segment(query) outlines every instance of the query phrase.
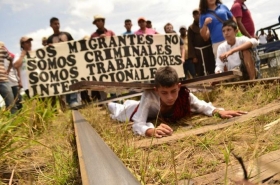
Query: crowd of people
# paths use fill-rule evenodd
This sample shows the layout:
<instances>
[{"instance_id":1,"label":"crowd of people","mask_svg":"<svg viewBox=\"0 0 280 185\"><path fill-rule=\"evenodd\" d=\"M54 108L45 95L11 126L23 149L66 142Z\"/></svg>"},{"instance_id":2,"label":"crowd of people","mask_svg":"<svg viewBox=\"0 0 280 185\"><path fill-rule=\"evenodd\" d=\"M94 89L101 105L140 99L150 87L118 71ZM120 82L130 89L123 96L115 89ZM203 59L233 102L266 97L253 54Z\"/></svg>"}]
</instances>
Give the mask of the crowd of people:
<instances>
[{"instance_id":1,"label":"crowd of people","mask_svg":"<svg viewBox=\"0 0 280 185\"><path fill-rule=\"evenodd\" d=\"M223 72L227 70L232 70L239 67L243 60L239 57L238 52L255 47L258 43L257 39L261 40L261 38L256 36L254 24L249 10L244 3L247 0L234 0L231 9L227 7L219 0L200 0L199 9L192 10L193 23L187 27L182 25L178 31L181 39L180 48L184 71L186 79L210 74ZM0 95L4 98L6 106L9 107L12 113L21 108L21 97L19 93L19 88L23 88L28 97L29 96L28 87L29 85L27 71L26 55L28 51L32 50L32 43L33 39L29 37L23 36L19 42L21 50L20 56L14 56L5 46L2 42L0 46ZM60 30L60 23L58 18L54 17L50 19L50 25L53 31L53 34L42 39L42 45L46 47L50 44L74 40L71 34ZM150 35L157 34L162 34L153 29L152 22L143 17L139 17L137 22L139 27L137 31L132 32L132 21L129 19L124 20L124 26L126 30L123 34L132 34L141 35L146 34ZM89 39L99 37L107 37L116 36L113 31L105 27L105 17L101 15L95 15L92 23L98 28L89 38L85 37L84 39ZM98 92L92 91L90 97L87 92L82 92L81 96L84 101L90 101L93 96L103 100L107 95L103 92ZM75 107L79 105L77 92L66 95L66 100L70 107ZM176 33L171 23L165 23L164 28L165 34ZM254 79L257 75L252 74L249 79ZM240 33L244 36L236 37ZM254 63L252 69L255 70L255 65ZM244 57L247 56L245 52Z\"/></svg>"}]
</instances>

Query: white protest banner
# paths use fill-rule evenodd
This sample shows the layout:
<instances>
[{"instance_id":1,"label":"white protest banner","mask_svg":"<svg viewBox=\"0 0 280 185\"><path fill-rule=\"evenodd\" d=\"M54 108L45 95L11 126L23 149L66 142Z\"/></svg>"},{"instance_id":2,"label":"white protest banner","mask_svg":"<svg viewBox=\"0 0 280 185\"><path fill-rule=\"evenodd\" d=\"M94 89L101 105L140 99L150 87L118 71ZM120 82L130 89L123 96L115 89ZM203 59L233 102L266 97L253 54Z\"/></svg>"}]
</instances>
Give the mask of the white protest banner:
<instances>
[{"instance_id":1,"label":"white protest banner","mask_svg":"<svg viewBox=\"0 0 280 185\"><path fill-rule=\"evenodd\" d=\"M178 35L174 34L167 35L130 35L89 39L91 40L82 40L66 42L56 44L30 52L27 57L27 66L29 78L29 92L30 96L38 95L44 97L73 93L74 92L69 90L69 86L79 81L86 80L91 81L114 82L122 82L149 81L154 79L155 71L162 66L172 66L178 73L179 77L184 77L180 48L180 39Z\"/></svg>"}]
</instances>

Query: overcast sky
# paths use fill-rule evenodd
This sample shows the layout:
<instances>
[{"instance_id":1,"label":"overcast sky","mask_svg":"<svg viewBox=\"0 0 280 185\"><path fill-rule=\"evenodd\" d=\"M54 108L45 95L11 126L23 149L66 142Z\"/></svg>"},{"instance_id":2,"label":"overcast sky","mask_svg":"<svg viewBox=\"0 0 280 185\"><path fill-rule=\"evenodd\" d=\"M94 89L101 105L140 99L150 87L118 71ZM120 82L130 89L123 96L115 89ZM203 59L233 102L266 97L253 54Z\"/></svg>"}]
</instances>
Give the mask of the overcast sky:
<instances>
[{"instance_id":1,"label":"overcast sky","mask_svg":"<svg viewBox=\"0 0 280 185\"><path fill-rule=\"evenodd\" d=\"M189 26L192 22L192 10L198 8L199 0L110 0L27 0L23 1L17 0L0 0L0 18L1 22L0 35L0 40L4 42L7 47L12 53L20 53L19 41L20 37L26 35L30 36L34 39L33 44L33 49L37 49L41 47L41 40L43 36L48 36L52 34L52 30L49 25L49 19L52 17L59 17L62 31L67 31L77 40L89 35L97 29L92 23L94 14L100 14L106 17L106 23L105 27L114 31L117 35L121 34L125 31L123 21L128 18L133 21L133 31L139 29L137 23L137 18L143 16L148 19L152 20L153 26L159 33L164 33L163 27L167 22L171 22L174 26L176 32L180 25ZM256 30L277 23L279 14L280 0L248 0L246 3L252 14L255 24ZM223 3L230 8L234 0L223 0Z\"/></svg>"}]
</instances>

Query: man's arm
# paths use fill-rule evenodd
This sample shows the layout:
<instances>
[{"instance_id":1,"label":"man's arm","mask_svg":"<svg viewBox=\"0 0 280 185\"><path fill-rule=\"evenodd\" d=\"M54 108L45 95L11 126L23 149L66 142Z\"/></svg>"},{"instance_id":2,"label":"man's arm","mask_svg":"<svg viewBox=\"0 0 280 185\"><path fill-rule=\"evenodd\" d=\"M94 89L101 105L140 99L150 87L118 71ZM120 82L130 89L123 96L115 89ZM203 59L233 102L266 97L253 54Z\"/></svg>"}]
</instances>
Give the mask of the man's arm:
<instances>
[{"instance_id":1,"label":"man's arm","mask_svg":"<svg viewBox=\"0 0 280 185\"><path fill-rule=\"evenodd\" d=\"M217 108L213 106L210 102L208 103L202 100L199 100L196 96L191 93L190 92L190 96L191 110L193 112L201 113L204 114L208 116L213 116L217 114L222 118L231 118L236 116L240 116L247 113L248 112L238 111L227 111L222 108Z\"/></svg>"},{"instance_id":2,"label":"man's arm","mask_svg":"<svg viewBox=\"0 0 280 185\"><path fill-rule=\"evenodd\" d=\"M237 24L239 29L243 35L249 37L247 38L252 38L252 37L247 31L242 22L242 17L237 17L236 20L237 20Z\"/></svg>"},{"instance_id":3,"label":"man's arm","mask_svg":"<svg viewBox=\"0 0 280 185\"><path fill-rule=\"evenodd\" d=\"M22 50L20 57L14 62L13 66L17 69L21 67L22 65L23 60L26 54L26 51L24 50Z\"/></svg>"},{"instance_id":4,"label":"man's arm","mask_svg":"<svg viewBox=\"0 0 280 185\"><path fill-rule=\"evenodd\" d=\"M140 135L147 136L152 137L150 136L160 137L164 136L171 135L173 131L168 125L163 124L155 125L158 127L154 128L156 127L152 124L153 123L147 122L148 116L156 117L160 108L160 101L158 96L153 90L150 90L146 91L142 94L138 109L137 111L132 118L133 122L134 122L132 127L134 132L135 133Z\"/></svg>"},{"instance_id":5,"label":"man's arm","mask_svg":"<svg viewBox=\"0 0 280 185\"><path fill-rule=\"evenodd\" d=\"M219 56L219 55L217 56L221 59L219 60L224 60L229 56L236 52L248 49L254 47L256 47L258 44L257 40L254 38L252 38L248 40L246 39L247 41L237 47L230 50L224 53ZM244 38L246 38L245 36Z\"/></svg>"}]
</instances>

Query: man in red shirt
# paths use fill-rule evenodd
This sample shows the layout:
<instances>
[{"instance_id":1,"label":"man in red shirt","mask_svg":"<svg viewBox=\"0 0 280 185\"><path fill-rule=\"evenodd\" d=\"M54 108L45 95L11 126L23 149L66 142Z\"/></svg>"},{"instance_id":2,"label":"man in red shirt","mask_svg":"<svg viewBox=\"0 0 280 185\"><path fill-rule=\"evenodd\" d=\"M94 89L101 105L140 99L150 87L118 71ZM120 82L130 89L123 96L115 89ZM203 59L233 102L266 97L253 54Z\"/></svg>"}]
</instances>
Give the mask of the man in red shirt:
<instances>
[{"instance_id":1,"label":"man in red shirt","mask_svg":"<svg viewBox=\"0 0 280 185\"><path fill-rule=\"evenodd\" d=\"M94 32L91 36L91 38L100 37L111 36L115 36L115 33L113 31L109 30L108 30L104 27L105 25L105 17L104 17L100 15L95 15L94 18L93 24L95 24L97 28L96 32Z\"/></svg>"},{"instance_id":2,"label":"man in red shirt","mask_svg":"<svg viewBox=\"0 0 280 185\"><path fill-rule=\"evenodd\" d=\"M247 7L244 2L247 0L235 0L233 5L232 6L231 11L234 17L236 18L239 30L240 30L243 35L248 37L250 38L255 37L255 30L254 23L249 10Z\"/></svg>"}]
</instances>

